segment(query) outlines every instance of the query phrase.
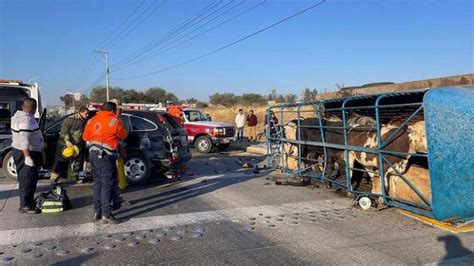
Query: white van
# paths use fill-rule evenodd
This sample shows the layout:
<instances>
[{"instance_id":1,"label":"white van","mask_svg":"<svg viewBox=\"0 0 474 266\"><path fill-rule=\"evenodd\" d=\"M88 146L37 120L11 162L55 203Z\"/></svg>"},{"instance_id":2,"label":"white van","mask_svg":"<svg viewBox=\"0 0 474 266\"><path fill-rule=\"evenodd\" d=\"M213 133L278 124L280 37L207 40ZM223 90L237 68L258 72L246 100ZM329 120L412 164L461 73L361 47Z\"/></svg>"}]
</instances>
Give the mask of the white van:
<instances>
[{"instance_id":1,"label":"white van","mask_svg":"<svg viewBox=\"0 0 474 266\"><path fill-rule=\"evenodd\" d=\"M6 176L11 177L16 177L16 170L10 150L11 150L11 117L17 110L21 110L23 101L26 97L30 97L36 99L38 103L37 111L34 116L40 121L40 112L43 112L39 86L36 83L32 85L24 83L20 81L10 80L4 80L0 79L0 163L5 172Z\"/></svg>"},{"instance_id":2,"label":"white van","mask_svg":"<svg viewBox=\"0 0 474 266\"><path fill-rule=\"evenodd\" d=\"M9 110L12 116L17 110L21 110L23 100L27 97L33 98L37 100L38 104L37 112L34 117L39 119L42 108L42 103L40 93L40 89L37 83L32 84L32 85L24 83L20 81L12 80L4 80L0 79L0 109L5 110Z\"/></svg>"}]
</instances>

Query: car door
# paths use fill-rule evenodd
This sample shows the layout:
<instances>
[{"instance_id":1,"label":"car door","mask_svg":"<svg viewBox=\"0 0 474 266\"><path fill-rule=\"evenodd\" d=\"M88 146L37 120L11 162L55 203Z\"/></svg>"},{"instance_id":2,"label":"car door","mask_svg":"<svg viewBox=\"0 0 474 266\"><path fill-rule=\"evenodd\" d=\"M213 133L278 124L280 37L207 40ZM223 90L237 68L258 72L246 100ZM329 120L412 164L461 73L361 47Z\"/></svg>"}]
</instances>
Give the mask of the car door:
<instances>
[{"instance_id":1,"label":"car door","mask_svg":"<svg viewBox=\"0 0 474 266\"><path fill-rule=\"evenodd\" d=\"M69 116L66 116L57 121L43 129L44 143L42 152L43 160L43 168L47 169L51 169L53 165L56 154L57 143L59 139L60 135L60 131L65 118ZM39 127L41 128L41 123ZM42 126L45 127L44 124Z\"/></svg>"}]
</instances>

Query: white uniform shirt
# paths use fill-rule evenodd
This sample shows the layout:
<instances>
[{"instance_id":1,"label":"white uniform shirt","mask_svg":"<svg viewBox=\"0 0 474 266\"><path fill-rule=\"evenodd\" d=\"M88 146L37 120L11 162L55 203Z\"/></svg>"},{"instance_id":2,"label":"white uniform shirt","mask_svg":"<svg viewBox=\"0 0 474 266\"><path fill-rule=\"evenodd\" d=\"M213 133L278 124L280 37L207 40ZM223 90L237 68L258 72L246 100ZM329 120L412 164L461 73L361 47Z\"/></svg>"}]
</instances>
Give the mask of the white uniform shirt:
<instances>
[{"instance_id":1,"label":"white uniform shirt","mask_svg":"<svg viewBox=\"0 0 474 266\"><path fill-rule=\"evenodd\" d=\"M36 151L41 152L43 145L43 136L38 124L33 115L22 111L17 111L11 119L12 141L12 147L16 149L21 150L27 149L31 151Z\"/></svg>"}]
</instances>

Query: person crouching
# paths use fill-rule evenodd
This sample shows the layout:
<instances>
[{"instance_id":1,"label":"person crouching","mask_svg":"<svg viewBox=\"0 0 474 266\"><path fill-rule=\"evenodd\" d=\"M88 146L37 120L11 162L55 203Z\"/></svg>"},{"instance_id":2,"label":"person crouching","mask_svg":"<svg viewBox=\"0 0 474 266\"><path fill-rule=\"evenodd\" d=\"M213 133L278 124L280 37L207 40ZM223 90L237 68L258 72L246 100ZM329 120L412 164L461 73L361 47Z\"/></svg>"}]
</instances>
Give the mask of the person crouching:
<instances>
[{"instance_id":1,"label":"person crouching","mask_svg":"<svg viewBox=\"0 0 474 266\"><path fill-rule=\"evenodd\" d=\"M83 131L89 115L89 109L85 107L81 107L78 113L67 117L63 123L60 132L60 137L57 143L57 146L55 160L50 178L51 184L56 184L60 176L65 174L74 181L82 182L79 179L79 172L83 170L84 151L84 143L82 139ZM63 156L63 149L73 147L79 152L73 156L67 157ZM73 167L68 167L70 162Z\"/></svg>"}]
</instances>

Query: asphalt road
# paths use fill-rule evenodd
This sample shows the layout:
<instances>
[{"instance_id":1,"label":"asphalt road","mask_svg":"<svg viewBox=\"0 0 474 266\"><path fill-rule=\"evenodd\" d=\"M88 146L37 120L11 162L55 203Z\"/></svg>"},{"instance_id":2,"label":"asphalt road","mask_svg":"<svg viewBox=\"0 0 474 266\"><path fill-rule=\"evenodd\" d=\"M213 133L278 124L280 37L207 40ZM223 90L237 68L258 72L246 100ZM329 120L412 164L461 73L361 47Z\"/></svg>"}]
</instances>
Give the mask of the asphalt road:
<instances>
[{"instance_id":1,"label":"asphalt road","mask_svg":"<svg viewBox=\"0 0 474 266\"><path fill-rule=\"evenodd\" d=\"M380 211L364 211L351 205L352 200L322 188L278 186L272 180L278 173L266 171L254 172L239 165L238 160L255 164L263 161L262 157L236 152L222 154L203 155L195 154L190 164L188 174L178 181L154 179L148 184L129 188L122 194L129 203L115 214L123 222L118 225L104 225L93 222L91 205L92 201L91 184L67 186L74 208L69 211L53 215L22 215L17 212L18 202L17 186L13 180L0 179L0 263L24 265L53 264L58 265L93 264L142 264L199 265L222 264L245 265L293 264L437 264L470 265L474 264L474 233L451 234L402 215L395 209ZM39 191L47 189L47 181L41 181Z\"/></svg>"}]
</instances>

